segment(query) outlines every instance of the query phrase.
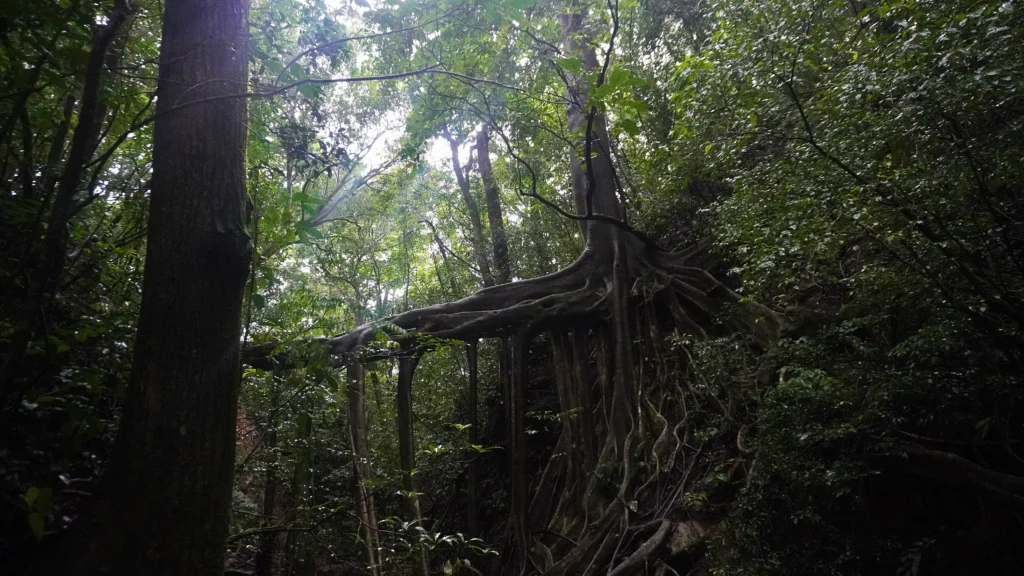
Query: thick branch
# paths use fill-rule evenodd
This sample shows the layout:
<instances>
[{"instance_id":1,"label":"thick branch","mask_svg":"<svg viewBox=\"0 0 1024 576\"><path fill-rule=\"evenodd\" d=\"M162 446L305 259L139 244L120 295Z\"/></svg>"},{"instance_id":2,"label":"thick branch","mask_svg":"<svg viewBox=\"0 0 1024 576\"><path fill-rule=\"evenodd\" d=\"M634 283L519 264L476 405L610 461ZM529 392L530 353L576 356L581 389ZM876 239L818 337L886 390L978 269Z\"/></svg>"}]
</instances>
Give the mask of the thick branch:
<instances>
[{"instance_id":1,"label":"thick branch","mask_svg":"<svg viewBox=\"0 0 1024 576\"><path fill-rule=\"evenodd\" d=\"M534 321L552 316L552 312L541 312L544 308L569 313L555 305L561 300L567 300L562 304L575 304L577 308L583 308L573 299L566 299L562 294L582 290L587 284L587 279L594 271L592 254L585 253L576 262L561 271L537 278L483 289L468 297L458 301L409 311L389 318L385 322L419 334L429 334L443 338L466 339L498 336L524 327ZM358 346L372 340L379 325L369 324L326 341L333 354L349 354Z\"/></svg>"}]
</instances>

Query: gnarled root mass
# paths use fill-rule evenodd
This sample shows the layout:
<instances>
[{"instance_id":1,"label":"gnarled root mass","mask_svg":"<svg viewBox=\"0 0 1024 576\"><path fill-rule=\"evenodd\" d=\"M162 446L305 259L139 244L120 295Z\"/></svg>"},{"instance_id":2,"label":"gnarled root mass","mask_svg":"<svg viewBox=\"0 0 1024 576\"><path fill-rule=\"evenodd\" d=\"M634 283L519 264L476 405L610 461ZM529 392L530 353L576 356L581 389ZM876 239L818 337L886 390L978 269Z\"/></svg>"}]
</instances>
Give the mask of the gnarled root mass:
<instances>
[{"instance_id":1,"label":"gnarled root mass","mask_svg":"<svg viewBox=\"0 0 1024 576\"><path fill-rule=\"evenodd\" d=\"M588 248L571 266L548 276L486 288L463 300L402 313L386 320L392 338L404 344L402 354L424 352L415 345L419 335L472 342L480 338L508 337L512 343L507 413L511 503L509 520L511 545L501 563L503 571L553 576L611 570L616 575L632 574L654 566L673 553L699 547L708 527L680 514L677 504L694 476L695 454L687 454L686 411L679 382L655 382L643 372L642 352L659 347L665 318L679 331L702 338L713 316L729 303L740 305L739 314L732 314L741 329L770 338L780 325L776 315L764 308L740 304L740 299L705 270L709 263L704 245L680 252L657 251L617 229L617 247L609 251ZM531 338L550 330L562 422L562 436L544 471L531 482L525 466L524 354ZM324 341L331 351L354 362L382 325L370 324ZM688 535L680 545L680 531Z\"/></svg>"},{"instance_id":2,"label":"gnarled root mass","mask_svg":"<svg viewBox=\"0 0 1024 576\"><path fill-rule=\"evenodd\" d=\"M416 335L428 335L436 338L469 341L482 338L538 333L555 325L610 320L612 313L609 296L613 289L611 262L595 250L587 249L572 265L550 275L485 288L462 300L408 311L375 323L370 323L323 341L333 354L344 356L355 354L358 347L373 341L378 329L392 326L403 330L402 334L392 334L393 340L414 345ZM708 262L704 245L677 252L657 251L636 241L627 243L630 291L635 298L660 301L683 331L703 336L700 320L715 314L726 303L738 303L741 299L704 269ZM778 320L770 310L750 304L740 320L769 339L778 326Z\"/></svg>"}]
</instances>

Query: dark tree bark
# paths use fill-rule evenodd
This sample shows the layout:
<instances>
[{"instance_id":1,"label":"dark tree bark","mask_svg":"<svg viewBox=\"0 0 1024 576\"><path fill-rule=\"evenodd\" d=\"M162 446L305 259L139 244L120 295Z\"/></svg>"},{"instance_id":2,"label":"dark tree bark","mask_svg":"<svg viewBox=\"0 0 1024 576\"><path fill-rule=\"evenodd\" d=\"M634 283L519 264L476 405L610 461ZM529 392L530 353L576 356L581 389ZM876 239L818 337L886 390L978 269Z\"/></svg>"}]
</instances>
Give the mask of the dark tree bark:
<instances>
[{"instance_id":1,"label":"dark tree bark","mask_svg":"<svg viewBox=\"0 0 1024 576\"><path fill-rule=\"evenodd\" d=\"M479 444L478 391L478 345L476 340L466 343L469 383L468 395L469 441L471 445ZM476 455L473 450L470 454L467 475L467 532L470 537L476 537L480 535L479 522L478 479L478 465Z\"/></svg>"},{"instance_id":2,"label":"dark tree bark","mask_svg":"<svg viewBox=\"0 0 1024 576\"><path fill-rule=\"evenodd\" d=\"M254 576L273 576L273 564L277 541L277 534L270 532L260 534L255 559ZM261 512L262 516L270 525L274 525L273 518L276 504L278 487L276 463L271 463L266 469ZM266 449L271 450L275 448L277 443L276 422L271 422L262 443Z\"/></svg>"},{"instance_id":3,"label":"dark tree bark","mask_svg":"<svg viewBox=\"0 0 1024 576\"><path fill-rule=\"evenodd\" d=\"M572 334L572 345L574 357L576 394L579 401L581 434L583 443L584 467L585 471L589 473L593 471L596 465L597 455L595 443L595 438L593 414L594 408L592 388L590 383L589 364L589 350L586 329L577 327Z\"/></svg>"},{"instance_id":4,"label":"dark tree bark","mask_svg":"<svg viewBox=\"0 0 1024 576\"><path fill-rule=\"evenodd\" d=\"M227 524L234 474L236 409L240 375L241 307L251 248L245 221L246 195L245 172L248 0L168 0L165 4L153 152L153 178L141 312L130 383L119 433L97 499L78 522L85 544L70 559L69 574L209 576L222 574ZM188 102L233 94L238 96L188 106Z\"/></svg>"},{"instance_id":5,"label":"dark tree bark","mask_svg":"<svg viewBox=\"0 0 1024 576\"><path fill-rule=\"evenodd\" d=\"M69 130L76 100L73 96L69 95L64 98L62 106L61 118L54 130L53 136L43 172L41 176L39 188L41 199L44 203L48 201L55 187L60 168L60 162Z\"/></svg>"},{"instance_id":6,"label":"dark tree bark","mask_svg":"<svg viewBox=\"0 0 1024 576\"><path fill-rule=\"evenodd\" d=\"M477 153L481 176L484 187L487 215L490 229L494 261L495 283L500 284L505 284L511 281L511 273L507 235L504 224L502 209L500 199L500 191L494 177L490 159L489 142L489 136L486 126L477 134Z\"/></svg>"},{"instance_id":7,"label":"dark tree bark","mask_svg":"<svg viewBox=\"0 0 1024 576\"><path fill-rule=\"evenodd\" d=\"M523 559L529 549L530 537L527 522L527 509L529 502L527 472L525 466L526 459L525 408L525 391L528 373L526 364L528 339L521 336L511 343L509 358L510 375L509 382L510 386L509 401L510 432L508 452L510 475L510 519L513 529L513 534Z\"/></svg>"},{"instance_id":8,"label":"dark tree bark","mask_svg":"<svg viewBox=\"0 0 1024 576\"><path fill-rule=\"evenodd\" d=\"M605 276L609 285L611 325L613 336L615 365L611 406L613 412L612 431L618 447L624 446L627 433L632 428L634 372L629 312L630 285L627 275L631 270L629 240L621 228L602 221L588 221L584 231L588 246L604 254L610 261L610 269ZM570 166L575 196L584 213L605 215L621 221L623 217L623 210L616 195L614 170L610 156L610 142L604 116L586 107L588 83L577 78L570 78L574 83L570 89L570 103L567 109L568 127L571 132L584 134L583 155L572 159ZM598 67L598 62L592 46L578 42L582 27L582 15L566 14L559 17L563 35L563 45L567 53L580 54L585 71L595 71Z\"/></svg>"}]
</instances>

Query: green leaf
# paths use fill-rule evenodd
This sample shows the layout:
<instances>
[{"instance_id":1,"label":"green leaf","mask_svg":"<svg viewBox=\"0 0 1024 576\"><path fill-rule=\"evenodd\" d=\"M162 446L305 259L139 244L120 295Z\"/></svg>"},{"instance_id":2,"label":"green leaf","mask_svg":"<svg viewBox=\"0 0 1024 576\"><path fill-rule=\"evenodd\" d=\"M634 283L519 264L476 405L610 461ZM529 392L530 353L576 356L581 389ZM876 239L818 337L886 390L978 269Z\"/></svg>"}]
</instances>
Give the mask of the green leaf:
<instances>
[{"instance_id":1,"label":"green leaf","mask_svg":"<svg viewBox=\"0 0 1024 576\"><path fill-rule=\"evenodd\" d=\"M602 100L609 95L614 91L614 85L605 83L596 87L591 91L590 96L593 99L598 101Z\"/></svg>"},{"instance_id":2,"label":"green leaf","mask_svg":"<svg viewBox=\"0 0 1024 576\"><path fill-rule=\"evenodd\" d=\"M319 95L320 91L320 85L313 83L305 83L301 84L297 87L299 92L305 97L311 99L315 98Z\"/></svg>"},{"instance_id":3,"label":"green leaf","mask_svg":"<svg viewBox=\"0 0 1024 576\"><path fill-rule=\"evenodd\" d=\"M324 235L311 221L303 220L298 223L296 229L296 234L301 244L308 244L311 238L314 239L323 239Z\"/></svg>"},{"instance_id":4,"label":"green leaf","mask_svg":"<svg viewBox=\"0 0 1024 576\"><path fill-rule=\"evenodd\" d=\"M606 79L605 83L613 88L623 86L628 82L630 75L628 71L620 68L616 68L609 73Z\"/></svg>"},{"instance_id":5,"label":"green leaf","mask_svg":"<svg viewBox=\"0 0 1024 576\"><path fill-rule=\"evenodd\" d=\"M50 345L54 347L56 353L61 353L69 350L70 346L63 340L53 335L49 335L47 339Z\"/></svg>"},{"instance_id":6,"label":"green leaf","mask_svg":"<svg viewBox=\"0 0 1024 576\"><path fill-rule=\"evenodd\" d=\"M34 506L35 510L41 514L46 515L50 513L52 506L52 491L48 488L40 488L39 493Z\"/></svg>"},{"instance_id":7,"label":"green leaf","mask_svg":"<svg viewBox=\"0 0 1024 576\"><path fill-rule=\"evenodd\" d=\"M627 107L634 109L637 113L646 113L649 109L648 103L638 100L629 99L623 101L622 104Z\"/></svg>"},{"instance_id":8,"label":"green leaf","mask_svg":"<svg viewBox=\"0 0 1024 576\"><path fill-rule=\"evenodd\" d=\"M44 523L43 516L37 512L33 512L28 515L28 522L32 532L38 540L41 540L44 532Z\"/></svg>"},{"instance_id":9,"label":"green leaf","mask_svg":"<svg viewBox=\"0 0 1024 576\"><path fill-rule=\"evenodd\" d=\"M582 72L582 61L578 58L559 58L555 60L563 69L577 75Z\"/></svg>"},{"instance_id":10,"label":"green leaf","mask_svg":"<svg viewBox=\"0 0 1024 576\"><path fill-rule=\"evenodd\" d=\"M634 120L630 119L620 119L617 124L622 130L631 135L634 136L638 135L640 132L640 128Z\"/></svg>"},{"instance_id":11,"label":"green leaf","mask_svg":"<svg viewBox=\"0 0 1024 576\"><path fill-rule=\"evenodd\" d=\"M312 426L312 420L311 415L305 412L300 412L296 417L295 421L297 426L300 430L304 430Z\"/></svg>"},{"instance_id":12,"label":"green leaf","mask_svg":"<svg viewBox=\"0 0 1024 576\"><path fill-rule=\"evenodd\" d=\"M274 61L270 61L266 63L266 65L268 70L272 73L276 75L280 74L284 67L280 62Z\"/></svg>"}]
</instances>

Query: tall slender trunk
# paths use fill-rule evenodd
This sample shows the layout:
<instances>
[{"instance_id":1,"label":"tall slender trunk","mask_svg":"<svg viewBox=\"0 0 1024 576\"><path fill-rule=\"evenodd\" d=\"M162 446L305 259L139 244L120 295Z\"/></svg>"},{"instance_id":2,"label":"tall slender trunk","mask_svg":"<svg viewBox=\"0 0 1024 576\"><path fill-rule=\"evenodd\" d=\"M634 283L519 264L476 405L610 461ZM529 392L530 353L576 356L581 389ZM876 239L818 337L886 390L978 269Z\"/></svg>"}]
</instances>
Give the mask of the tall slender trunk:
<instances>
[{"instance_id":1,"label":"tall slender trunk","mask_svg":"<svg viewBox=\"0 0 1024 576\"><path fill-rule=\"evenodd\" d=\"M464 173L459 158L459 142L450 132L447 127L444 127L444 136L449 143L451 151L452 165L470 220L474 254L484 286L490 286L494 284L494 278L491 272L487 254L482 221L478 205L471 191L468 174Z\"/></svg>"},{"instance_id":2,"label":"tall slender trunk","mask_svg":"<svg viewBox=\"0 0 1024 576\"><path fill-rule=\"evenodd\" d=\"M509 389L510 406L508 412L510 417L509 460L511 492L511 502L510 520L513 526L513 534L519 549L520 558L525 558L529 550L530 537L527 527L527 508L529 504L528 485L525 467L526 448L525 419L525 396L528 372L526 364L529 340L524 336L519 336L510 345L509 364L510 368Z\"/></svg>"},{"instance_id":3,"label":"tall slender trunk","mask_svg":"<svg viewBox=\"0 0 1024 576\"><path fill-rule=\"evenodd\" d=\"M499 346L499 386L506 390L505 397L507 404L507 440L515 452L511 454L510 464L513 470L510 492L518 495L513 501L513 518L518 529L517 535L525 537L527 496L525 490L523 461L520 457L525 437L522 419L525 409L522 405L525 382L525 367L516 364L512 354L513 348L508 337L502 337ZM500 190L494 177L489 148L489 136L486 126L477 135L476 145L481 177L484 187L486 207L490 231L496 284L508 284L512 279L508 243L500 197ZM517 345L517 354L527 354L521 348L527 345L525 341Z\"/></svg>"},{"instance_id":4,"label":"tall slender trunk","mask_svg":"<svg viewBox=\"0 0 1024 576\"><path fill-rule=\"evenodd\" d=\"M245 172L248 0L166 0L164 11L153 156L153 177L141 311L131 376L120 429L98 497L78 522L88 544L70 559L70 574L221 576L223 567L235 461L235 430L240 373L241 311L251 249L245 221L246 195ZM198 105L190 102L217 97Z\"/></svg>"},{"instance_id":5,"label":"tall slender trunk","mask_svg":"<svg viewBox=\"0 0 1024 576\"><path fill-rule=\"evenodd\" d=\"M479 442L478 391L478 342L474 340L466 343L469 383L468 395L469 443L476 446ZM479 537L478 468L476 450L469 452L469 462L467 476L467 532L470 537Z\"/></svg>"},{"instance_id":6,"label":"tall slender trunk","mask_svg":"<svg viewBox=\"0 0 1024 576\"><path fill-rule=\"evenodd\" d=\"M422 525L422 515L414 478L415 464L415 447L413 431L412 384L418 357L403 356L398 360L399 370L397 392L398 426L400 461L402 472L403 489L406 493L406 513L409 521ZM425 548L420 547L418 551L419 555L417 569L422 576L429 574L429 563Z\"/></svg>"},{"instance_id":7,"label":"tall slender trunk","mask_svg":"<svg viewBox=\"0 0 1024 576\"><path fill-rule=\"evenodd\" d=\"M377 556L379 547L375 502L371 485L372 475L367 438L365 402L365 368L356 361L347 368L348 390L348 430L353 452L353 480L355 487L355 495L360 522L360 533L365 545L367 565L371 575L379 574L379 560Z\"/></svg>"},{"instance_id":8,"label":"tall slender trunk","mask_svg":"<svg viewBox=\"0 0 1024 576\"><path fill-rule=\"evenodd\" d=\"M490 229L494 260L495 280L497 284L504 284L511 281L511 273L507 235L505 228L500 198L500 191L493 175L489 149L489 136L486 126L478 134L476 143L479 167L484 187L487 215Z\"/></svg>"},{"instance_id":9,"label":"tall slender trunk","mask_svg":"<svg viewBox=\"0 0 1024 576\"><path fill-rule=\"evenodd\" d=\"M260 534L255 559L254 576L273 576L273 563L277 540L277 534L270 532ZM263 498L260 512L263 519L272 525L278 488L276 463L272 463L267 466L264 485ZM276 423L272 421L262 442L265 449L274 450L277 444Z\"/></svg>"},{"instance_id":10,"label":"tall slender trunk","mask_svg":"<svg viewBox=\"0 0 1024 576\"><path fill-rule=\"evenodd\" d=\"M267 463L264 479L263 498L260 511L261 519L269 525L276 525L275 517L278 507L281 503L278 497L278 463L275 455L274 461ZM256 553L254 560L254 576L272 576L274 572L274 566L280 533L268 532L259 535ZM280 370L274 369L272 375L272 392L270 410L271 417L267 425L267 430L261 440L261 445L268 453L276 455L276 451L278 443L277 428L277 414L279 409L280 393L279 395Z\"/></svg>"},{"instance_id":11,"label":"tall slender trunk","mask_svg":"<svg viewBox=\"0 0 1024 576\"><path fill-rule=\"evenodd\" d=\"M287 520L291 523L295 523L298 518L299 509L306 506L309 498L310 478L310 448L309 444L312 433L312 420L307 413L304 417L299 419L299 425L296 434L297 446L290 490L290 500ZM301 546L300 532L294 531L288 531L286 536L285 547L285 571L288 576L302 576L313 572L312 559L307 547Z\"/></svg>"},{"instance_id":12,"label":"tall slender trunk","mask_svg":"<svg viewBox=\"0 0 1024 576\"><path fill-rule=\"evenodd\" d=\"M494 265L494 277L496 285L510 283L512 277L509 256L507 234L505 229L500 197L500 191L494 178L489 149L489 136L486 126L477 134L476 143L479 168L484 188L486 208L491 237L491 243ZM502 338L499 347L499 385L504 391L511 383L511 379L506 376L511 371L509 342L507 338ZM471 486L474 492L468 503L471 517L475 520L477 511L475 464L471 461L470 469ZM475 343L473 343L473 364L470 379L470 396L476 398ZM509 440L515 435L515 429L511 427L514 419L507 419ZM476 422L475 402L473 406L473 422ZM471 442L475 443L474 436L471 427ZM507 401L508 408L512 408L512 403ZM506 398L511 400L511 396L506 393Z\"/></svg>"},{"instance_id":13,"label":"tall slender trunk","mask_svg":"<svg viewBox=\"0 0 1024 576\"><path fill-rule=\"evenodd\" d=\"M45 69L56 54L55 49L69 27L61 26L48 40L45 48L39 49L39 55L32 67L25 82L19 86L20 75L12 75L12 80L4 88L3 92L15 92L20 90L21 94L10 108L10 112L0 126L0 149L6 153L9 145L8 139L20 114L20 111L26 107ZM69 16L78 8L81 0L74 0L67 7L65 14Z\"/></svg>"},{"instance_id":14,"label":"tall slender trunk","mask_svg":"<svg viewBox=\"0 0 1024 576\"><path fill-rule=\"evenodd\" d=\"M39 181L40 198L45 204L49 199L57 182L60 167L60 161L64 151L65 143L70 126L76 100L74 96L66 95L62 104L61 118L54 130L53 136L43 172Z\"/></svg>"}]
</instances>

